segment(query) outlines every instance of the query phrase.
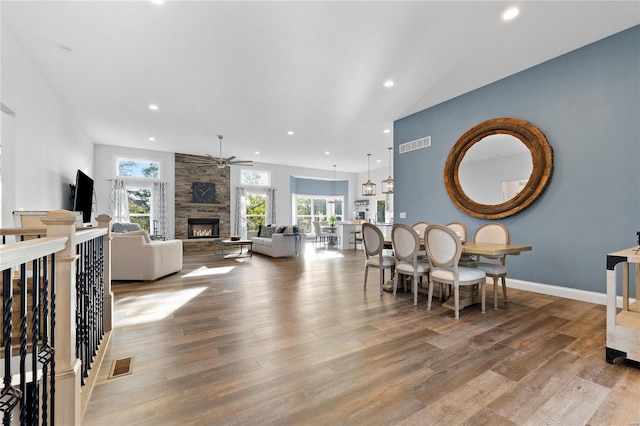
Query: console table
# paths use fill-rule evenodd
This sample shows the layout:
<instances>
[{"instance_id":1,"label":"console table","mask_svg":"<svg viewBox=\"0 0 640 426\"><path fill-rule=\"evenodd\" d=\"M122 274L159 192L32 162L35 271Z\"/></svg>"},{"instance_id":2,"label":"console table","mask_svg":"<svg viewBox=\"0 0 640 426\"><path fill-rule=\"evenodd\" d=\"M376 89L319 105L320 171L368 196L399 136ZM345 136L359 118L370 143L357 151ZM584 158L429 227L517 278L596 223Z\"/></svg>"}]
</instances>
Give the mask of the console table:
<instances>
[{"instance_id":1,"label":"console table","mask_svg":"<svg viewBox=\"0 0 640 426\"><path fill-rule=\"evenodd\" d=\"M607 293L606 334L606 361L613 364L616 358L625 358L635 361L640 361L640 247L631 248L607 254L606 288ZM622 267L622 310L617 311L617 282L616 267L619 263ZM635 301L630 304L629 285L629 263L635 263Z\"/></svg>"}]
</instances>

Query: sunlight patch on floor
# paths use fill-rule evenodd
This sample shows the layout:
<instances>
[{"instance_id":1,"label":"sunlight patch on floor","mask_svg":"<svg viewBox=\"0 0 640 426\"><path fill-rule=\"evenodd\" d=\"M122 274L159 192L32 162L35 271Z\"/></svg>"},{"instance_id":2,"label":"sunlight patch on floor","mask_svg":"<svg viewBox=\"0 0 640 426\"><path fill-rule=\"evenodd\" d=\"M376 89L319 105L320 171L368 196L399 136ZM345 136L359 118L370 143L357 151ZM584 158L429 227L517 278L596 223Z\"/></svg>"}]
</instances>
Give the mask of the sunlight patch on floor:
<instances>
[{"instance_id":1,"label":"sunlight patch on floor","mask_svg":"<svg viewBox=\"0 0 640 426\"><path fill-rule=\"evenodd\" d=\"M149 323L167 318L180 308L198 295L208 287L197 287L193 288L166 292L155 292L143 295L126 297L115 303L115 309L126 311L126 317L117 321L116 327L124 327L138 324Z\"/></svg>"},{"instance_id":2,"label":"sunlight patch on floor","mask_svg":"<svg viewBox=\"0 0 640 426\"><path fill-rule=\"evenodd\" d=\"M334 250L329 250L322 248L313 248L307 247L304 253L304 259L336 259L344 257L340 251Z\"/></svg>"},{"instance_id":3,"label":"sunlight patch on floor","mask_svg":"<svg viewBox=\"0 0 640 426\"><path fill-rule=\"evenodd\" d=\"M182 276L185 278L200 277L206 276L227 274L231 272L236 266L227 266L221 267L207 268L205 265L191 272Z\"/></svg>"}]
</instances>

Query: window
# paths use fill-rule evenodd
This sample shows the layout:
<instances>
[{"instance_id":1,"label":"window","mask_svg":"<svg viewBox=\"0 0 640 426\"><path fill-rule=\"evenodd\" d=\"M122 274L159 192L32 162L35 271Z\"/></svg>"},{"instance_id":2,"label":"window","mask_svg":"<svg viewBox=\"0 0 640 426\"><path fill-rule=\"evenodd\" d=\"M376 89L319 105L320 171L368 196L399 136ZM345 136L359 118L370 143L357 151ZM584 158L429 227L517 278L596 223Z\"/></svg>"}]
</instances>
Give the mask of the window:
<instances>
[{"instance_id":1,"label":"window","mask_svg":"<svg viewBox=\"0 0 640 426\"><path fill-rule=\"evenodd\" d=\"M129 211L130 221L133 223L138 223L142 229L151 233L151 188L138 188L127 186Z\"/></svg>"},{"instance_id":2,"label":"window","mask_svg":"<svg viewBox=\"0 0 640 426\"><path fill-rule=\"evenodd\" d=\"M266 208L267 198L265 194L247 193L246 208L247 230L250 231L257 231L260 225L264 225L266 218Z\"/></svg>"},{"instance_id":3,"label":"window","mask_svg":"<svg viewBox=\"0 0 640 426\"><path fill-rule=\"evenodd\" d=\"M248 170L244 169L240 171L240 179L241 185L261 186L268 187L270 184L270 173L265 171Z\"/></svg>"},{"instance_id":4,"label":"window","mask_svg":"<svg viewBox=\"0 0 640 426\"><path fill-rule=\"evenodd\" d=\"M124 158L118 158L116 162L116 175L120 177L124 177L148 179L160 179L160 161L137 160Z\"/></svg>"},{"instance_id":5,"label":"window","mask_svg":"<svg viewBox=\"0 0 640 426\"><path fill-rule=\"evenodd\" d=\"M338 203L329 203L328 200L335 197L318 196L294 195L294 202L295 210L294 214L297 223L300 227L302 232L308 233L313 232L311 223L314 221L327 221L329 216L334 215L337 221L343 220L343 197L337 197L342 202Z\"/></svg>"}]
</instances>

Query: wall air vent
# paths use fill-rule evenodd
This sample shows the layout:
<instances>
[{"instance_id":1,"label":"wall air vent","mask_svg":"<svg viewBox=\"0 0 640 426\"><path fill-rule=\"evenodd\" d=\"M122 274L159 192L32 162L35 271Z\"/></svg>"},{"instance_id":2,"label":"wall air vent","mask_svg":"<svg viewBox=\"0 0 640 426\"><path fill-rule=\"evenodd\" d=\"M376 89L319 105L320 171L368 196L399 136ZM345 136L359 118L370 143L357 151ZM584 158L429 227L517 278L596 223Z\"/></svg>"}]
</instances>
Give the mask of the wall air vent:
<instances>
[{"instance_id":1,"label":"wall air vent","mask_svg":"<svg viewBox=\"0 0 640 426\"><path fill-rule=\"evenodd\" d=\"M426 137L422 138L412 141L404 143L399 145L399 153L402 154L419 149L431 146L431 136Z\"/></svg>"}]
</instances>

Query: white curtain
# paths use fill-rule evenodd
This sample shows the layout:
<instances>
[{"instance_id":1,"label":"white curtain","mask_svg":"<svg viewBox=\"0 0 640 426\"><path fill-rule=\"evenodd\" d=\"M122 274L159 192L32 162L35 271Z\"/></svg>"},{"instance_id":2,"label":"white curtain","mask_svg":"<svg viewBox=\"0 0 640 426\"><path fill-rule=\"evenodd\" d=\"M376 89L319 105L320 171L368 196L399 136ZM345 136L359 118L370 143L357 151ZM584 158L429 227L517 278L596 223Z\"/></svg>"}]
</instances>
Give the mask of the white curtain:
<instances>
[{"instance_id":1,"label":"white curtain","mask_svg":"<svg viewBox=\"0 0 640 426\"><path fill-rule=\"evenodd\" d=\"M125 181L121 179L113 179L112 184L110 202L112 221L114 223L128 223L130 220L129 216L128 195Z\"/></svg>"},{"instance_id":2,"label":"white curtain","mask_svg":"<svg viewBox=\"0 0 640 426\"><path fill-rule=\"evenodd\" d=\"M167 188L168 184L164 182L153 182L152 191L152 225L153 223L152 231L157 236L166 238L168 233L168 217Z\"/></svg>"},{"instance_id":3,"label":"white curtain","mask_svg":"<svg viewBox=\"0 0 640 426\"><path fill-rule=\"evenodd\" d=\"M275 193L275 189L271 188L266 190L266 211L265 224L276 224L276 206Z\"/></svg>"},{"instance_id":4,"label":"white curtain","mask_svg":"<svg viewBox=\"0 0 640 426\"><path fill-rule=\"evenodd\" d=\"M247 229L246 206L246 191L244 187L237 187L236 192L235 224L235 231L234 235L239 236L243 239L247 239Z\"/></svg>"}]
</instances>

